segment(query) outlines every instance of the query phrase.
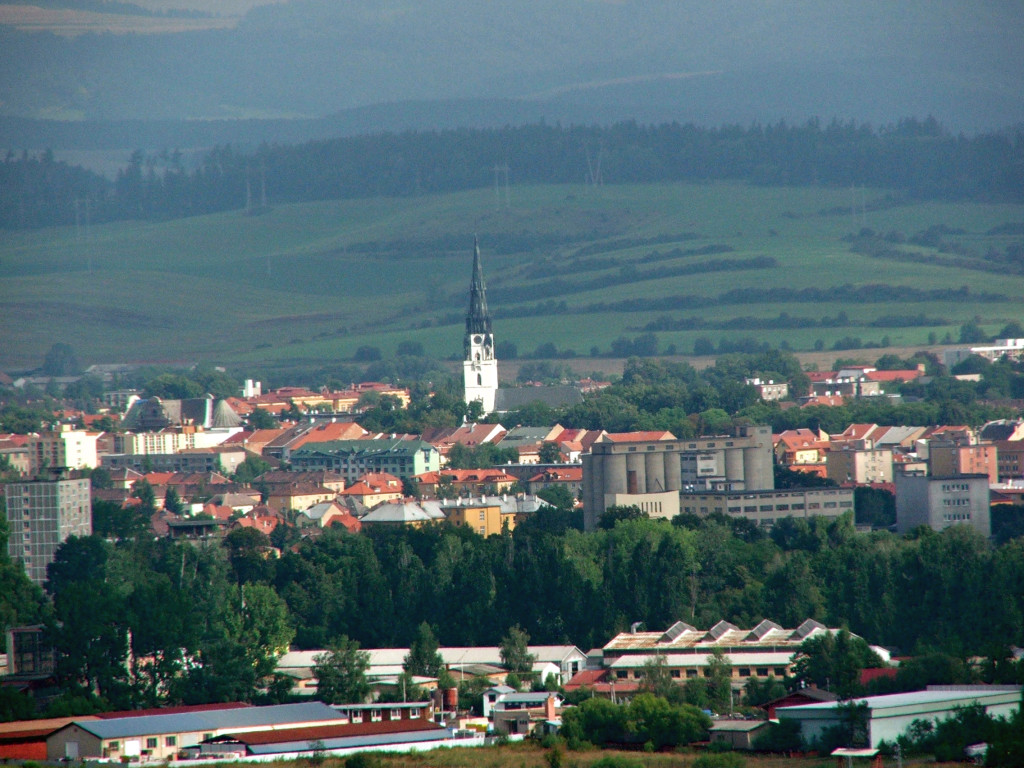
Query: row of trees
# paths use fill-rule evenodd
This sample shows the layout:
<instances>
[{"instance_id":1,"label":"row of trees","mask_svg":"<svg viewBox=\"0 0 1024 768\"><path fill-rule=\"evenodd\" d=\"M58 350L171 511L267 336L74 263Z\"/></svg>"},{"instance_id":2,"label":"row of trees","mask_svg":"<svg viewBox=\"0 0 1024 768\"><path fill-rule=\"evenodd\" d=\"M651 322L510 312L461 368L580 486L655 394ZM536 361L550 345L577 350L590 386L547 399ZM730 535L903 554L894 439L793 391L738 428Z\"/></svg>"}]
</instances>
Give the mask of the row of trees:
<instances>
[{"instance_id":1,"label":"row of trees","mask_svg":"<svg viewBox=\"0 0 1024 768\"><path fill-rule=\"evenodd\" d=\"M162 219L242 208L258 181L273 203L376 196L407 196L486 187L495 158L504 158L516 183L578 183L584 181L588 147L602 146L602 178L606 184L737 179L759 184L865 186L891 188L919 198L976 199L1018 202L1024 198L1021 136L1004 133L968 137L951 135L935 122L909 119L890 129L875 130L866 125L805 123L704 128L689 124L640 125L631 121L607 127L568 127L540 124L491 130L410 131L317 141L291 146L264 146L251 155L234 152L229 146L215 148L192 170L185 169L179 152L148 156L136 151L113 183L99 175L54 159L53 154L8 156L0 164L0 228L21 228L127 219Z\"/></svg>"},{"instance_id":2,"label":"row of trees","mask_svg":"<svg viewBox=\"0 0 1024 768\"><path fill-rule=\"evenodd\" d=\"M444 645L499 644L516 624L537 644L571 642L582 647L599 646L637 620L654 629L681 619L706 627L724 618L747 627L767 617L789 627L811 617L905 652L937 650L959 657L977 653L1003 659L1006 644L1024 644L1024 547L1019 539L994 549L966 528L902 539L887 533L856 535L851 520L785 521L766 536L756 528L719 520L622 520L611 529L588 535L568 527L568 516L543 511L511 533L484 539L467 529L446 526L349 534L335 529L282 554L279 560L266 557L267 538L249 531L217 548L198 549L186 543L140 537L109 543L96 537L69 540L58 553L43 595L10 568L11 589L0 590L0 615L5 624L39 620L50 624L61 659L58 674L66 686L85 685L114 706L249 699L272 683L273 658L290 643L300 648L331 648L347 637L366 647L411 646L425 621Z\"/></svg>"}]
</instances>

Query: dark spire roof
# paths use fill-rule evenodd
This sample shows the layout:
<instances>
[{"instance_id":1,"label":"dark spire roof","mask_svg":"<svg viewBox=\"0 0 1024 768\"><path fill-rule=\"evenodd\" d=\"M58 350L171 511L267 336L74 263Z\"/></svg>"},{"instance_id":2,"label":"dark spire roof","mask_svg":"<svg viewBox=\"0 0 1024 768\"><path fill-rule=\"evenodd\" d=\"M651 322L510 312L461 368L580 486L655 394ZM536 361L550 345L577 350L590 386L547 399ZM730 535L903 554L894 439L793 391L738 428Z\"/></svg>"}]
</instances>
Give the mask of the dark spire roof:
<instances>
[{"instance_id":1,"label":"dark spire roof","mask_svg":"<svg viewBox=\"0 0 1024 768\"><path fill-rule=\"evenodd\" d=\"M486 292L481 263L478 241L474 240L474 255L472 277L470 289L470 301L469 310L466 319L466 332L470 334L491 333L491 318L488 311L486 299Z\"/></svg>"}]
</instances>

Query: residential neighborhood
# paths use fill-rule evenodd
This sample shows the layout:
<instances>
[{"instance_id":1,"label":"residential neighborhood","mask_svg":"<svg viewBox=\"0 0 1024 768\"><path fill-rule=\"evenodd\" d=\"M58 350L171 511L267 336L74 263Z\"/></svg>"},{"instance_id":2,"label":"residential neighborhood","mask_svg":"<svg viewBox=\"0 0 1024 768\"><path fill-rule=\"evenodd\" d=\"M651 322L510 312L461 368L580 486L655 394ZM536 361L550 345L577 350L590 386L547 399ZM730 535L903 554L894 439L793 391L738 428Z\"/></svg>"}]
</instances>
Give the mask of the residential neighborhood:
<instances>
[{"instance_id":1,"label":"residential neighborhood","mask_svg":"<svg viewBox=\"0 0 1024 768\"><path fill-rule=\"evenodd\" d=\"M750 356L746 370L710 374L736 403L671 421L591 419L586 409L619 396L618 382L564 383L531 404L542 416L500 406L545 387L501 388L479 247L474 252L461 398L385 382L357 382L345 390L263 385L249 378L234 392L179 398L123 388L80 409L64 403L37 429L1 434L8 570L22 582L27 608L10 600L0 681L12 714L0 728L0 755L17 759L157 761L241 759L485 745L497 738L586 739L590 709L612 705L625 714L654 696L694 719L673 738L737 750L849 749L840 704L851 702L868 714L860 750L887 750L918 720L938 725L974 705L996 725L1019 717L1023 668L1015 563L1002 547L1024 529L1018 498L1024 491L1024 420L996 411L947 423L889 423L891 414L922 414L920 388L952 379L931 359L894 370L848 364L827 372L803 371L793 357ZM636 359L623 376L657 381L683 398L690 369ZM934 579L965 579L989 595L977 605L958 602L959 588L932 590ZM960 641L929 653L934 621L949 621ZM977 643L964 612L989 621L990 636ZM121 579L122 603L103 602L114 579ZM875 414L876 419L837 422L830 414ZM83 705L78 715L29 719ZM890 601L882 623L873 597ZM229 659L246 658L244 675Z\"/></svg>"}]
</instances>

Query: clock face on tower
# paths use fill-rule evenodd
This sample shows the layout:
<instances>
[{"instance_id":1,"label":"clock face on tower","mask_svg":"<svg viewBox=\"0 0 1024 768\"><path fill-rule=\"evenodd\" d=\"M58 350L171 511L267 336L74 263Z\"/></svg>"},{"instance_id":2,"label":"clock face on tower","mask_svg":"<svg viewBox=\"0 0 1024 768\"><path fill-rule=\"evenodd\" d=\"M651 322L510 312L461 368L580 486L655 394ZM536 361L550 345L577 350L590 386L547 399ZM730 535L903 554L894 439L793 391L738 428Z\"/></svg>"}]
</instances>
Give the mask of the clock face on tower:
<instances>
[{"instance_id":1,"label":"clock face on tower","mask_svg":"<svg viewBox=\"0 0 1024 768\"><path fill-rule=\"evenodd\" d=\"M481 344L483 341L483 337L479 335L477 335L473 337L473 342L477 344Z\"/></svg>"}]
</instances>

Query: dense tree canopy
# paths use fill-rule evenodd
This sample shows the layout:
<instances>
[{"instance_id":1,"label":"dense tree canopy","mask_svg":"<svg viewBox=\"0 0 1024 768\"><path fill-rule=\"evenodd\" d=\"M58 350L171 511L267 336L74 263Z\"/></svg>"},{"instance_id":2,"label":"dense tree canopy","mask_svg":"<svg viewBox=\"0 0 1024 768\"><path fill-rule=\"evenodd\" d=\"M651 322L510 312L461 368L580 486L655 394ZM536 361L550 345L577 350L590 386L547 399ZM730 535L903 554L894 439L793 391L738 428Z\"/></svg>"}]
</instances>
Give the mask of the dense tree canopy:
<instances>
[{"instance_id":1,"label":"dense tree canopy","mask_svg":"<svg viewBox=\"0 0 1024 768\"><path fill-rule=\"evenodd\" d=\"M93 222L130 218L169 218L242 208L250 168L261 166L275 203L446 192L482 187L492 181L485 171L497 157L507 157L512 177L523 184L577 183L587 163L586 146L602 146L602 175L608 184L678 181L743 180L757 184L863 186L891 189L918 198L1018 201L1024 198L1020 175L1022 138L1011 132L968 137L951 135L934 120L907 119L885 129L836 121L824 126L815 118L801 125L777 124L707 128L673 123L654 126L625 122L603 128L539 124L491 130L410 131L315 141L293 146L264 146L249 156L221 146L209 151L194 170L185 171L178 152L147 157L136 151L114 181L55 159L51 151L35 156L9 154L0 164L0 228L23 228L76 223L87 211Z\"/></svg>"}]
</instances>

